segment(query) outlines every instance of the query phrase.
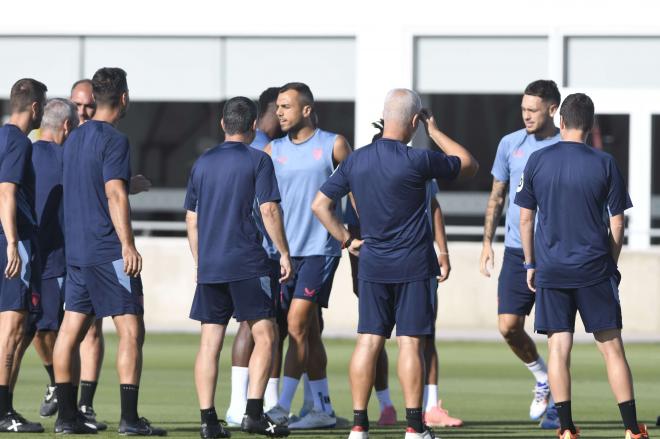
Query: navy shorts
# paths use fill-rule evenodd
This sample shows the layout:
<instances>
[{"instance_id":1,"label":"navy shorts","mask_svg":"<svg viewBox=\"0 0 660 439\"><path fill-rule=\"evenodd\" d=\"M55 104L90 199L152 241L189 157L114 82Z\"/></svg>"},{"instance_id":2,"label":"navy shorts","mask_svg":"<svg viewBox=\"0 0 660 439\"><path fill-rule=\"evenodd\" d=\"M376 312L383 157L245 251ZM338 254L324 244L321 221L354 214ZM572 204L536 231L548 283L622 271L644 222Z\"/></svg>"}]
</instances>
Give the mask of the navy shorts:
<instances>
[{"instance_id":1,"label":"navy shorts","mask_svg":"<svg viewBox=\"0 0 660 439\"><path fill-rule=\"evenodd\" d=\"M524 254L522 249L506 247L505 249L502 266L498 281L498 314L511 314L521 316L529 315L534 305L535 299L535 294L527 287L527 271L523 268L524 258Z\"/></svg>"},{"instance_id":2,"label":"navy shorts","mask_svg":"<svg viewBox=\"0 0 660 439\"><path fill-rule=\"evenodd\" d=\"M223 283L205 284L199 283L196 289L189 317L203 323L226 325L232 316L239 322L271 318L275 317L275 304L272 294L270 276L264 276L245 280Z\"/></svg>"},{"instance_id":3,"label":"navy shorts","mask_svg":"<svg viewBox=\"0 0 660 439\"><path fill-rule=\"evenodd\" d=\"M123 260L119 259L112 262L87 267L67 266L67 274L65 284L65 311L72 311L89 315L95 315L97 319L105 317L128 314L135 315L140 315L144 314L142 283L140 277L129 277L123 270Z\"/></svg>"},{"instance_id":4,"label":"navy shorts","mask_svg":"<svg viewBox=\"0 0 660 439\"><path fill-rule=\"evenodd\" d=\"M377 283L361 280L359 286L359 314L358 333L379 335L389 338L395 325L397 329L396 336L429 336L434 334L435 328L435 319L437 312L437 282L435 278L425 280L403 283Z\"/></svg>"},{"instance_id":5,"label":"navy shorts","mask_svg":"<svg viewBox=\"0 0 660 439\"><path fill-rule=\"evenodd\" d=\"M332 287L335 272L338 266L340 257L330 256L308 256L304 257L293 257L292 260L294 275L288 283L282 286L281 299L281 304L283 309L288 309L293 298L307 300L316 303L322 307L328 308L329 297Z\"/></svg>"},{"instance_id":6,"label":"navy shorts","mask_svg":"<svg viewBox=\"0 0 660 439\"><path fill-rule=\"evenodd\" d=\"M39 331L58 331L62 320L64 311L63 307L65 298L64 288L65 276L46 279L42 279L41 284L41 312L34 322L34 330Z\"/></svg>"},{"instance_id":7,"label":"navy shorts","mask_svg":"<svg viewBox=\"0 0 660 439\"><path fill-rule=\"evenodd\" d=\"M40 272L35 265L36 260L33 243L29 240L18 241L18 250L21 261L21 270L18 276L12 279L5 278L4 271L7 265L7 242L3 233L0 237L0 267L2 271L0 275L0 312L9 311L19 311L40 312L40 289L38 283L34 283L33 274Z\"/></svg>"},{"instance_id":8,"label":"navy shorts","mask_svg":"<svg viewBox=\"0 0 660 439\"><path fill-rule=\"evenodd\" d=\"M587 333L591 333L605 330L622 328L622 321L617 282L617 278L613 277L607 280L594 285L578 288L569 289L537 288L535 331L541 334L545 334L553 332L574 332L576 315L579 312Z\"/></svg>"}]
</instances>

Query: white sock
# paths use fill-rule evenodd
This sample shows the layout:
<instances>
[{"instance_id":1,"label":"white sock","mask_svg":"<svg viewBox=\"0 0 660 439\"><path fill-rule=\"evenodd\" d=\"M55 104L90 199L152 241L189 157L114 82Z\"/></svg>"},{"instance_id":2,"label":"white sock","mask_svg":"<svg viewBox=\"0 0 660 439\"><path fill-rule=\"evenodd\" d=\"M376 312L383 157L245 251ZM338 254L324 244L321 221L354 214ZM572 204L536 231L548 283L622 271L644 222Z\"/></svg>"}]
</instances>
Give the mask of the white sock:
<instances>
[{"instance_id":1,"label":"white sock","mask_svg":"<svg viewBox=\"0 0 660 439\"><path fill-rule=\"evenodd\" d=\"M313 403L314 401L314 395L311 387L310 386L310 381L308 376L307 373L303 373L301 377L302 380L304 385L304 395L303 400L304 400L303 404L309 403Z\"/></svg>"},{"instance_id":2,"label":"white sock","mask_svg":"<svg viewBox=\"0 0 660 439\"><path fill-rule=\"evenodd\" d=\"M382 412L385 408L389 406L393 406L390 395L389 388L385 388L385 389L380 391L376 391L376 393L380 406L380 411Z\"/></svg>"},{"instance_id":3,"label":"white sock","mask_svg":"<svg viewBox=\"0 0 660 439\"><path fill-rule=\"evenodd\" d=\"M538 383L547 383L548 381L547 369L543 359L539 356L537 360L531 363L524 363L527 367L534 376Z\"/></svg>"},{"instance_id":4,"label":"white sock","mask_svg":"<svg viewBox=\"0 0 660 439\"><path fill-rule=\"evenodd\" d=\"M333 410L329 394L329 387L327 378L319 380L309 381L309 383L313 397L314 403L314 409L317 411L324 412L327 414L331 414Z\"/></svg>"},{"instance_id":5,"label":"white sock","mask_svg":"<svg viewBox=\"0 0 660 439\"><path fill-rule=\"evenodd\" d=\"M278 403L285 411L290 412L292 401L294 397L297 387L299 380L288 376L283 376L282 383L282 389L279 398Z\"/></svg>"},{"instance_id":6,"label":"white sock","mask_svg":"<svg viewBox=\"0 0 660 439\"><path fill-rule=\"evenodd\" d=\"M280 378L269 378L266 388L264 396L264 412L266 412L272 408L278 403L279 385Z\"/></svg>"},{"instance_id":7,"label":"white sock","mask_svg":"<svg viewBox=\"0 0 660 439\"><path fill-rule=\"evenodd\" d=\"M433 408L437 406L438 396L438 386L434 384L435 385L424 385L424 412L428 412Z\"/></svg>"},{"instance_id":8,"label":"white sock","mask_svg":"<svg viewBox=\"0 0 660 439\"><path fill-rule=\"evenodd\" d=\"M239 420L245 412L247 401L247 393L249 377L248 368L244 367L232 366L231 375L231 394L229 412L239 415Z\"/></svg>"}]
</instances>

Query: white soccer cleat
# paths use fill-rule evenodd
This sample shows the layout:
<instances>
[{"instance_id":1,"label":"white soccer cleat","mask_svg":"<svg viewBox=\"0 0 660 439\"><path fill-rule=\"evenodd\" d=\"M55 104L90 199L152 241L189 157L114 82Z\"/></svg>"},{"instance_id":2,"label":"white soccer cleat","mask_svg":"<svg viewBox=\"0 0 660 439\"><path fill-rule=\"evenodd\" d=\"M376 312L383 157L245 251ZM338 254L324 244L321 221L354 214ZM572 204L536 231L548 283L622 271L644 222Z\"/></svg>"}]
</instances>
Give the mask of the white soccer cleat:
<instances>
[{"instance_id":1,"label":"white soccer cleat","mask_svg":"<svg viewBox=\"0 0 660 439\"><path fill-rule=\"evenodd\" d=\"M369 438L369 434L368 432L363 430L363 428L358 426L354 426L351 431L349 435L348 439L367 439Z\"/></svg>"},{"instance_id":2,"label":"white soccer cleat","mask_svg":"<svg viewBox=\"0 0 660 439\"><path fill-rule=\"evenodd\" d=\"M549 403L550 393L550 388L548 383L537 383L533 391L534 398L530 406L529 415L532 420L537 420L541 418L545 413L547 409Z\"/></svg>"},{"instance_id":3,"label":"white soccer cleat","mask_svg":"<svg viewBox=\"0 0 660 439\"><path fill-rule=\"evenodd\" d=\"M289 419L289 415L288 411L278 404L275 406L266 413L270 419L274 421L278 425L288 425Z\"/></svg>"},{"instance_id":4,"label":"white soccer cleat","mask_svg":"<svg viewBox=\"0 0 660 439\"><path fill-rule=\"evenodd\" d=\"M404 439L441 439L435 435L431 429L427 427L423 433L419 433L412 428L408 427L405 434Z\"/></svg>"},{"instance_id":5,"label":"white soccer cleat","mask_svg":"<svg viewBox=\"0 0 660 439\"><path fill-rule=\"evenodd\" d=\"M308 414L296 422L290 424L288 429L293 430L333 428L336 426L337 419L333 414L328 414L322 411L312 409Z\"/></svg>"}]
</instances>

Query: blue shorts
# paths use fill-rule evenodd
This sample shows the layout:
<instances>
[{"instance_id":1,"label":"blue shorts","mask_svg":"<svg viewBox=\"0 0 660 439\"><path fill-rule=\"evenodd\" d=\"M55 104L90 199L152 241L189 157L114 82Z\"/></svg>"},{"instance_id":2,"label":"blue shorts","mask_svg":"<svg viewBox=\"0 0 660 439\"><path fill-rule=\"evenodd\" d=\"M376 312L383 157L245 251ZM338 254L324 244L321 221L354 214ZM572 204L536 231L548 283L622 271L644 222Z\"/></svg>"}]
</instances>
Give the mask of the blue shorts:
<instances>
[{"instance_id":1,"label":"blue shorts","mask_svg":"<svg viewBox=\"0 0 660 439\"><path fill-rule=\"evenodd\" d=\"M239 322L246 321L266 319L275 317L275 306L271 288L271 278L266 276L225 283L205 284L198 284L195 293L189 317L203 323L226 325L232 316Z\"/></svg>"},{"instance_id":2,"label":"blue shorts","mask_svg":"<svg viewBox=\"0 0 660 439\"><path fill-rule=\"evenodd\" d=\"M529 315L534 305L535 299L535 294L527 287L527 273L523 266L524 260L524 254L522 249L507 247L505 249L502 266L498 281L498 314L511 314L521 316Z\"/></svg>"},{"instance_id":3,"label":"blue shorts","mask_svg":"<svg viewBox=\"0 0 660 439\"><path fill-rule=\"evenodd\" d=\"M305 257L293 257L292 260L294 275L288 283L282 286L281 300L281 304L284 309L288 310L291 303L292 299L301 299L310 301L316 303L322 307L328 308L329 297L332 287L335 272L338 266L340 257L332 256L307 256Z\"/></svg>"},{"instance_id":4,"label":"blue shorts","mask_svg":"<svg viewBox=\"0 0 660 439\"><path fill-rule=\"evenodd\" d=\"M123 260L119 259L112 262L87 267L67 266L67 274L65 284L65 311L72 311L89 315L95 315L97 319L112 316L128 314L135 315L144 315L142 282L140 277L129 277L123 270Z\"/></svg>"},{"instance_id":5,"label":"blue shorts","mask_svg":"<svg viewBox=\"0 0 660 439\"><path fill-rule=\"evenodd\" d=\"M591 286L569 289L537 288L535 331L541 334L545 334L553 332L574 332L576 315L579 312L587 333L591 333L605 330L622 328L622 321L617 282L617 278L613 277L607 280Z\"/></svg>"},{"instance_id":6,"label":"blue shorts","mask_svg":"<svg viewBox=\"0 0 660 439\"><path fill-rule=\"evenodd\" d=\"M360 280L359 289L359 314L358 333L379 335L389 338L395 325L397 329L396 336L429 336L434 334L437 309L437 282L435 278L425 280L396 284L377 283Z\"/></svg>"},{"instance_id":7,"label":"blue shorts","mask_svg":"<svg viewBox=\"0 0 660 439\"><path fill-rule=\"evenodd\" d=\"M65 297L64 288L65 276L46 279L42 279L41 284L41 312L31 325L34 325L34 330L39 331L58 331L63 317L64 310L63 308Z\"/></svg>"},{"instance_id":8,"label":"blue shorts","mask_svg":"<svg viewBox=\"0 0 660 439\"><path fill-rule=\"evenodd\" d=\"M38 276L33 277L33 273L39 273L38 267L35 264L37 261L35 257L34 245L29 239L18 242L18 250L21 261L21 270L18 276L12 279L5 278L4 271L7 265L7 242L3 233L0 237L0 267L2 271L0 274L0 312L9 311L19 311L40 312L40 292L39 283L35 282Z\"/></svg>"}]
</instances>

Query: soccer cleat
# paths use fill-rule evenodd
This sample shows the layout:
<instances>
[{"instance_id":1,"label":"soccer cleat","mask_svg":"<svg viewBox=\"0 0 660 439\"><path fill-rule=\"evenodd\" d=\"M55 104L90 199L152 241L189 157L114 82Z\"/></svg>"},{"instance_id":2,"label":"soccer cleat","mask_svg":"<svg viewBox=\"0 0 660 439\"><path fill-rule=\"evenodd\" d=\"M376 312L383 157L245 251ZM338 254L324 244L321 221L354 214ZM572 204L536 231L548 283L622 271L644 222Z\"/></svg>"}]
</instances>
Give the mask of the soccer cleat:
<instances>
[{"instance_id":1,"label":"soccer cleat","mask_svg":"<svg viewBox=\"0 0 660 439\"><path fill-rule=\"evenodd\" d=\"M645 424L639 424L639 428L640 432L639 434L633 434L630 430L626 430L625 437L625 439L648 439L649 437L647 428Z\"/></svg>"},{"instance_id":2,"label":"soccer cleat","mask_svg":"<svg viewBox=\"0 0 660 439\"><path fill-rule=\"evenodd\" d=\"M353 426L350 432L348 439L368 439L369 435L368 431L365 431L363 427L359 426Z\"/></svg>"},{"instance_id":3,"label":"soccer cleat","mask_svg":"<svg viewBox=\"0 0 660 439\"><path fill-rule=\"evenodd\" d=\"M58 418L55 423L54 429L56 434L60 435L69 434L97 434L98 432L94 424L87 422L84 416L80 412L73 421L66 421Z\"/></svg>"},{"instance_id":4,"label":"soccer cleat","mask_svg":"<svg viewBox=\"0 0 660 439\"><path fill-rule=\"evenodd\" d=\"M547 409L544 416L539 423L539 427L543 429L551 429L555 430L560 428L560 423L557 411L554 405L550 405Z\"/></svg>"},{"instance_id":5,"label":"soccer cleat","mask_svg":"<svg viewBox=\"0 0 660 439\"><path fill-rule=\"evenodd\" d=\"M248 433L263 435L270 437L287 437L290 433L289 428L285 425L279 425L266 414L264 412L259 419L254 419L245 414L242 421L241 427L241 431Z\"/></svg>"},{"instance_id":6,"label":"soccer cleat","mask_svg":"<svg viewBox=\"0 0 660 439\"><path fill-rule=\"evenodd\" d=\"M278 404L266 413L268 417L278 425L288 425L289 419L289 415L288 411L283 408Z\"/></svg>"},{"instance_id":7,"label":"soccer cleat","mask_svg":"<svg viewBox=\"0 0 660 439\"><path fill-rule=\"evenodd\" d=\"M303 418L313 410L314 406L314 401L312 400L304 400L303 405L300 410L298 416L301 420Z\"/></svg>"},{"instance_id":8,"label":"soccer cleat","mask_svg":"<svg viewBox=\"0 0 660 439\"><path fill-rule=\"evenodd\" d=\"M200 427L200 438L203 439L230 438L231 437L231 433L223 427L223 421L221 421L217 424L210 424L202 423Z\"/></svg>"},{"instance_id":9,"label":"soccer cleat","mask_svg":"<svg viewBox=\"0 0 660 439\"><path fill-rule=\"evenodd\" d=\"M331 415L313 408L306 416L295 422L289 424L289 429L294 430L313 429L335 428L337 421L334 412Z\"/></svg>"},{"instance_id":10,"label":"soccer cleat","mask_svg":"<svg viewBox=\"0 0 660 439\"><path fill-rule=\"evenodd\" d=\"M460 419L452 417L449 415L448 411L442 408L442 402L440 399L437 406L428 411L423 414L423 419L426 424L431 427L460 427L463 425L463 421Z\"/></svg>"},{"instance_id":11,"label":"soccer cleat","mask_svg":"<svg viewBox=\"0 0 660 439\"><path fill-rule=\"evenodd\" d=\"M103 431L107 429L107 424L96 420L96 414L92 406L83 406L85 405L79 407L79 411L85 419L87 423L90 423L94 425L98 431Z\"/></svg>"},{"instance_id":12,"label":"soccer cleat","mask_svg":"<svg viewBox=\"0 0 660 439\"><path fill-rule=\"evenodd\" d=\"M424 432L420 433L415 430L411 427L407 427L404 439L440 439L434 433L428 426L424 425Z\"/></svg>"},{"instance_id":13,"label":"soccer cleat","mask_svg":"<svg viewBox=\"0 0 660 439\"><path fill-rule=\"evenodd\" d=\"M146 418L141 418L136 422L130 423L121 418L118 431L119 435L132 436L166 436L168 432L164 429L152 426Z\"/></svg>"},{"instance_id":14,"label":"soccer cleat","mask_svg":"<svg viewBox=\"0 0 660 439\"><path fill-rule=\"evenodd\" d=\"M576 433L572 433L569 428L563 431L560 429L557 430L557 434L559 439L578 439L580 436L580 431L577 427L576 429Z\"/></svg>"},{"instance_id":15,"label":"soccer cleat","mask_svg":"<svg viewBox=\"0 0 660 439\"><path fill-rule=\"evenodd\" d=\"M377 423L378 426L391 426L396 424L397 420L397 414L396 410L394 406L386 406L381 412L380 417Z\"/></svg>"},{"instance_id":16,"label":"soccer cleat","mask_svg":"<svg viewBox=\"0 0 660 439\"><path fill-rule=\"evenodd\" d=\"M548 406L550 394L550 389L548 383L538 383L538 381L533 391L534 395L534 398L530 406L529 416L533 420L537 420L541 418L544 414Z\"/></svg>"},{"instance_id":17,"label":"soccer cleat","mask_svg":"<svg viewBox=\"0 0 660 439\"><path fill-rule=\"evenodd\" d=\"M29 433L40 433L44 432L43 426L39 423L30 422L18 413L14 411L10 411L0 418L0 432Z\"/></svg>"},{"instance_id":18,"label":"soccer cleat","mask_svg":"<svg viewBox=\"0 0 660 439\"><path fill-rule=\"evenodd\" d=\"M238 413L232 410L231 406L227 411L226 416L226 422L229 427L240 427L242 420L243 415L242 413Z\"/></svg>"},{"instance_id":19,"label":"soccer cleat","mask_svg":"<svg viewBox=\"0 0 660 439\"><path fill-rule=\"evenodd\" d=\"M47 385L45 394L40 406L40 417L48 417L53 416L57 412L58 408L57 402L57 398L55 394L55 386Z\"/></svg>"}]
</instances>

